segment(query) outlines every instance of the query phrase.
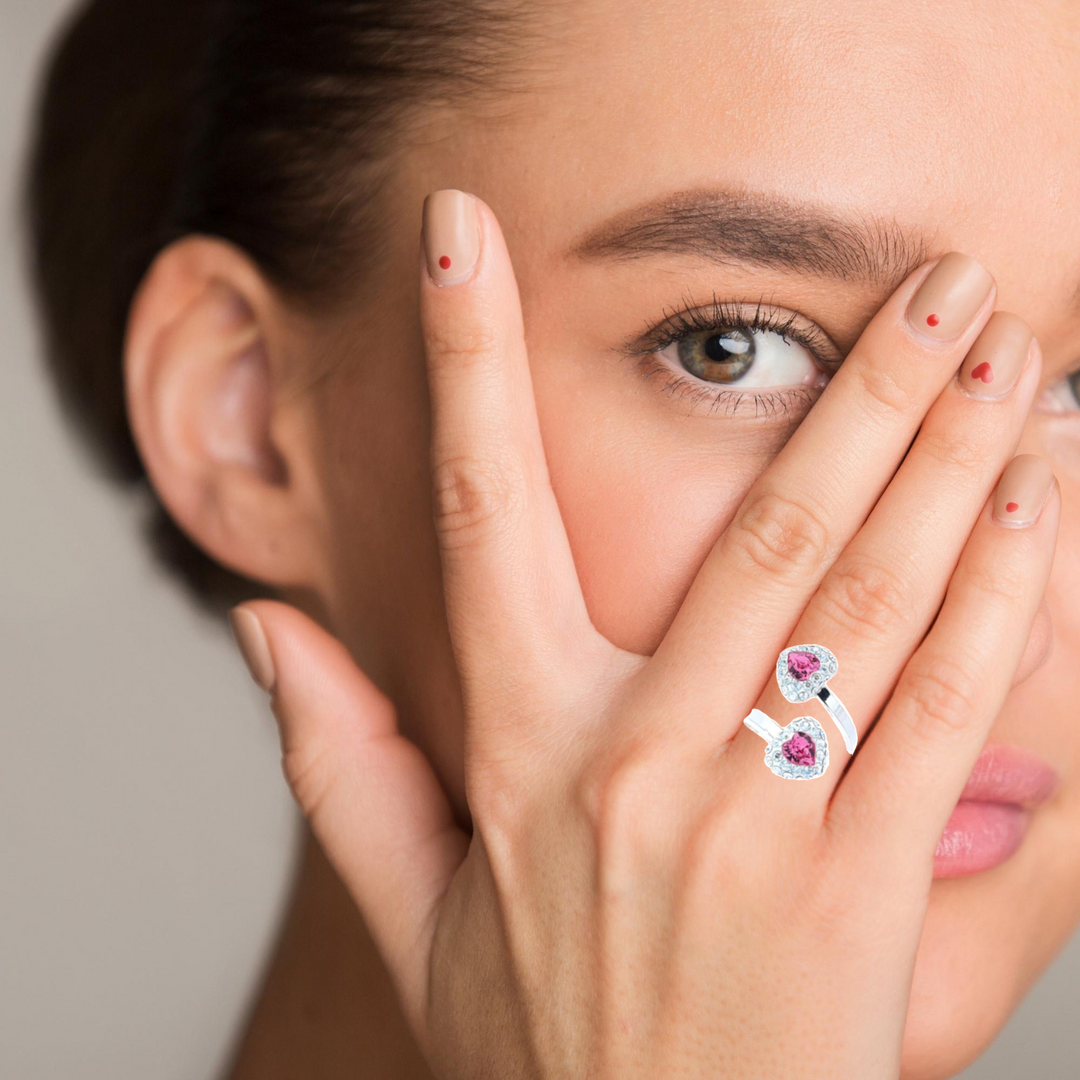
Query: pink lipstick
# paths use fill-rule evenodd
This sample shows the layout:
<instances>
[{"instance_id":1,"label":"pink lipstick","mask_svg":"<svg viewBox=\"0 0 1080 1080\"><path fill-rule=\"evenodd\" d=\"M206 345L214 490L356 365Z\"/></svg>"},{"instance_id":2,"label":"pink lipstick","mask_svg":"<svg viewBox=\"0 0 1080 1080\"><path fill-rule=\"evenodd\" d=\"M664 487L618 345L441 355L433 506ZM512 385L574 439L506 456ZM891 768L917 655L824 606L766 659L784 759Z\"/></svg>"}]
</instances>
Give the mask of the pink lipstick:
<instances>
[{"instance_id":1,"label":"pink lipstick","mask_svg":"<svg viewBox=\"0 0 1080 1080\"><path fill-rule=\"evenodd\" d=\"M934 878L951 877L981 872L999 865L1015 852L1024 839L1033 809L1047 801L1056 789L1060 779L1058 773L1041 758L1008 744L988 744L980 755L940 839L935 853Z\"/></svg>"}]
</instances>

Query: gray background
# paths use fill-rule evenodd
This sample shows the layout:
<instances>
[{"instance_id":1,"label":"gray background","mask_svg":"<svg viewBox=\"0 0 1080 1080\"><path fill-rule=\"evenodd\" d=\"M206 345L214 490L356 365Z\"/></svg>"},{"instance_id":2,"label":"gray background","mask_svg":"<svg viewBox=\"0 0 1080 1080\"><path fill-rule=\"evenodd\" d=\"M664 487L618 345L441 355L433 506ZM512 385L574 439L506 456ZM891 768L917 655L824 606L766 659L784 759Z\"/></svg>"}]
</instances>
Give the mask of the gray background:
<instances>
[{"instance_id":1,"label":"gray background","mask_svg":"<svg viewBox=\"0 0 1080 1080\"><path fill-rule=\"evenodd\" d=\"M139 539L139 508L97 481L59 417L41 373L17 256L14 181L25 135L26 112L42 44L69 0L0 0L0 333L4 337L0 367L0 688L6 706L0 752L0 1073L7 1080L197 1080L216 1076L257 979L282 910L300 831L281 776L274 723L221 628L193 612L180 591L155 571ZM964 1080L1074 1079L1080 952L1079 936L1027 999L1004 1033Z\"/></svg>"}]
</instances>

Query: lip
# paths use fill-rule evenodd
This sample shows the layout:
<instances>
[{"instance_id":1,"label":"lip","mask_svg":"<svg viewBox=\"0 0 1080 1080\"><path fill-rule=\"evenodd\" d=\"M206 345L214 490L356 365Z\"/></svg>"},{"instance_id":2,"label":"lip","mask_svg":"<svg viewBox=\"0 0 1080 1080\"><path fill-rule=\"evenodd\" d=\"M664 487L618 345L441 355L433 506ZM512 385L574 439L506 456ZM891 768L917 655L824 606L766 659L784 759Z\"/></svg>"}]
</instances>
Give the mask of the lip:
<instances>
[{"instance_id":1,"label":"lip","mask_svg":"<svg viewBox=\"0 0 1080 1080\"><path fill-rule=\"evenodd\" d=\"M1017 850L1026 835L1033 810L1047 801L1058 787L1060 775L1040 757L1005 743L986 746L978 758L937 846L933 873L935 878L955 877L989 870L1003 862Z\"/></svg>"}]
</instances>

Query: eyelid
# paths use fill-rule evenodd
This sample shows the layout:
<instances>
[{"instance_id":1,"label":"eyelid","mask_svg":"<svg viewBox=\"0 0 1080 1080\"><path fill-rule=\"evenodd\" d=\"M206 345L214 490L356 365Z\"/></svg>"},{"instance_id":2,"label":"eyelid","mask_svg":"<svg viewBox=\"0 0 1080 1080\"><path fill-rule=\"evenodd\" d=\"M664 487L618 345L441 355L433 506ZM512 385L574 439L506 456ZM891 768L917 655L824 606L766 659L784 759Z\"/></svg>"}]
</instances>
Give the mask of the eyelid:
<instances>
[{"instance_id":1,"label":"eyelid","mask_svg":"<svg viewBox=\"0 0 1080 1080\"><path fill-rule=\"evenodd\" d=\"M778 413L789 414L795 408L803 414L816 400L816 389L805 386L768 388L760 387L735 388L709 384L687 372L676 370L659 355L666 347L691 335L731 325L776 333L799 344L809 352L822 372L831 376L846 356L819 325L792 309L768 303L763 295L755 304L747 301L720 301L714 290L710 303L703 306L693 302L693 297L683 294L683 308L674 311L658 324L647 324L642 334L612 348L624 358L630 358L646 382L660 376L665 379L662 391L680 399L688 396L693 403L708 401L712 413L727 403L729 416L738 413L749 403L753 404L755 418L775 418Z\"/></svg>"},{"instance_id":2,"label":"eyelid","mask_svg":"<svg viewBox=\"0 0 1080 1080\"><path fill-rule=\"evenodd\" d=\"M768 302L763 295L756 301L721 301L714 290L711 301L703 305L693 303L693 297L683 294L683 308L674 311L658 324L648 324L640 336L623 344L618 350L630 356L639 356L655 352L696 332L700 332L726 325L735 325L776 333L807 348L824 370L833 374L844 358L844 354L820 326L796 311Z\"/></svg>"}]
</instances>

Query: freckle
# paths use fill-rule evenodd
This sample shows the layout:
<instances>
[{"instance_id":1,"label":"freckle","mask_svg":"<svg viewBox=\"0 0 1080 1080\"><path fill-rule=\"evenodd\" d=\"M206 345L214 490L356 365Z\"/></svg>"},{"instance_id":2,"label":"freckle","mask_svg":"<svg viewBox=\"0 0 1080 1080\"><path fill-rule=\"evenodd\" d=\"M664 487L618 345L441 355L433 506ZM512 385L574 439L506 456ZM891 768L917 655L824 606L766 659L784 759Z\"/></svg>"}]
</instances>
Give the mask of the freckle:
<instances>
[{"instance_id":1,"label":"freckle","mask_svg":"<svg viewBox=\"0 0 1080 1080\"><path fill-rule=\"evenodd\" d=\"M1015 512L1019 508L1019 504L1015 502L1010 502L1006 504L1006 511L1010 513Z\"/></svg>"},{"instance_id":2,"label":"freckle","mask_svg":"<svg viewBox=\"0 0 1080 1080\"><path fill-rule=\"evenodd\" d=\"M451 260L448 256L444 255L439 258L439 266L445 270L449 268L451 264Z\"/></svg>"},{"instance_id":3,"label":"freckle","mask_svg":"<svg viewBox=\"0 0 1080 1080\"><path fill-rule=\"evenodd\" d=\"M930 313L927 317L927 324L931 326L935 326L939 324L939 318L937 314Z\"/></svg>"}]
</instances>

